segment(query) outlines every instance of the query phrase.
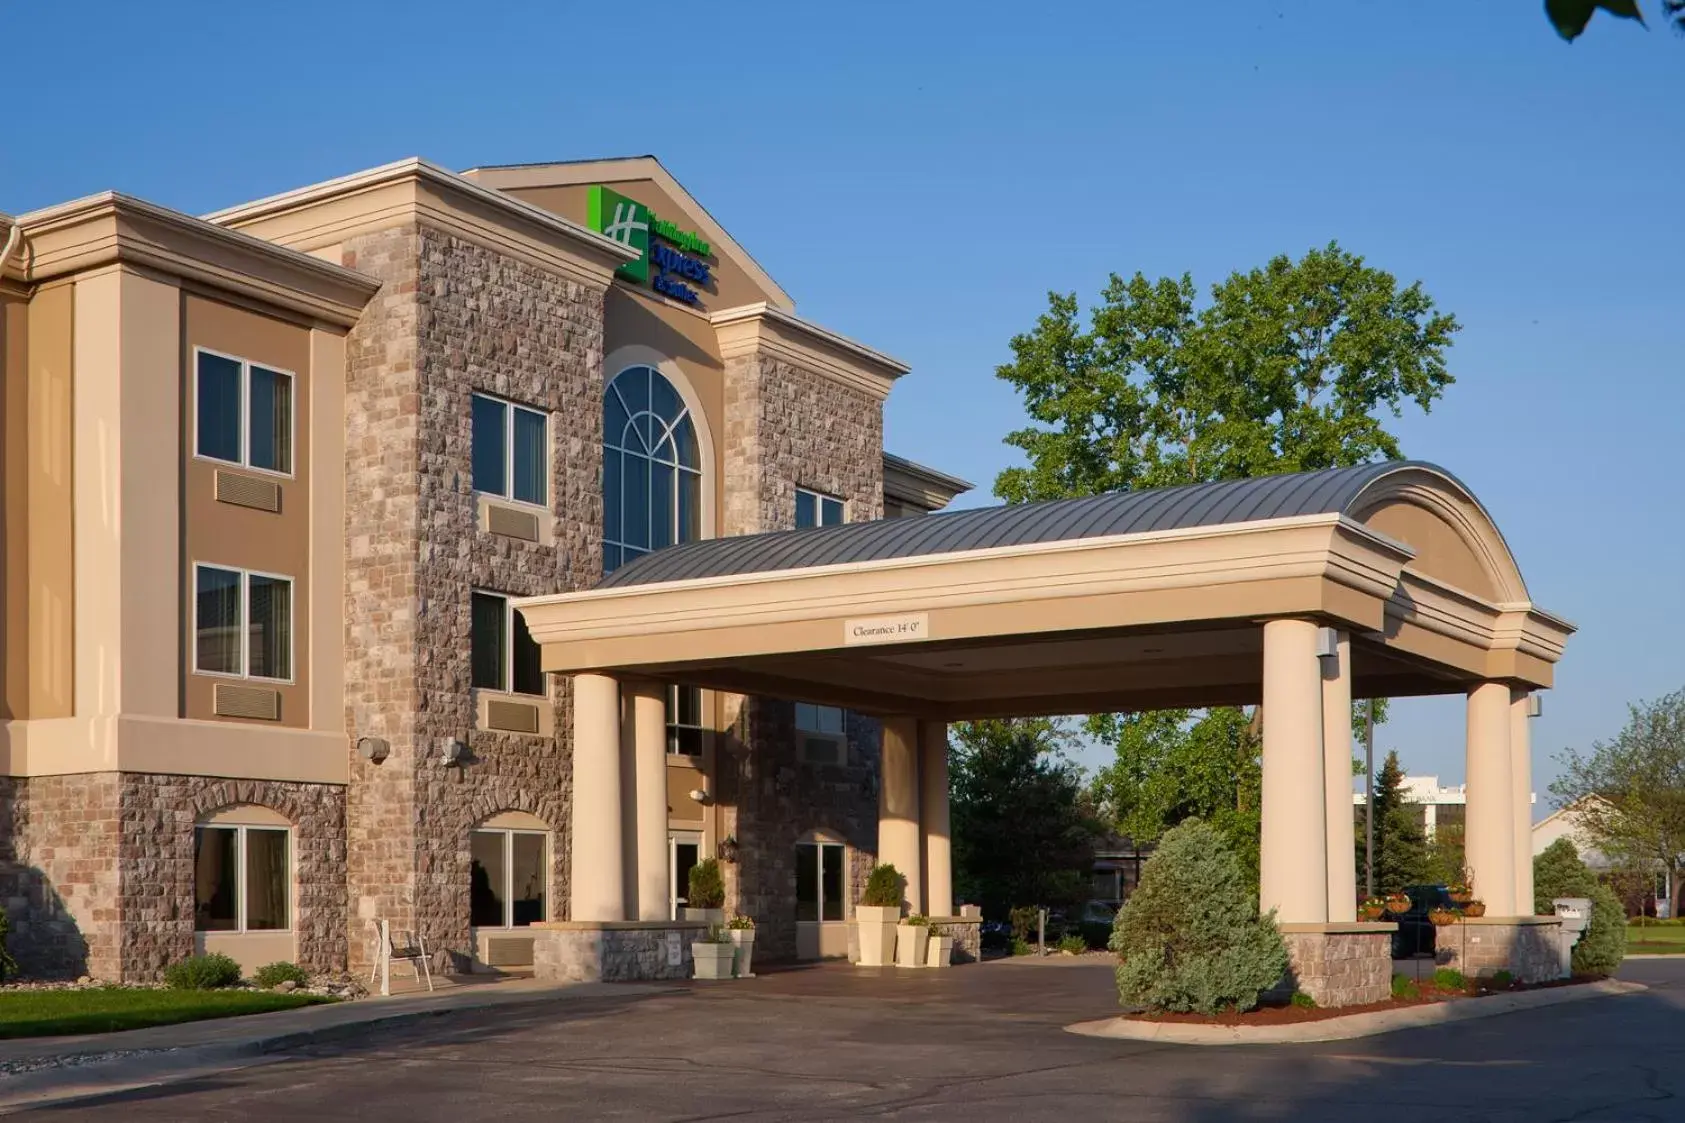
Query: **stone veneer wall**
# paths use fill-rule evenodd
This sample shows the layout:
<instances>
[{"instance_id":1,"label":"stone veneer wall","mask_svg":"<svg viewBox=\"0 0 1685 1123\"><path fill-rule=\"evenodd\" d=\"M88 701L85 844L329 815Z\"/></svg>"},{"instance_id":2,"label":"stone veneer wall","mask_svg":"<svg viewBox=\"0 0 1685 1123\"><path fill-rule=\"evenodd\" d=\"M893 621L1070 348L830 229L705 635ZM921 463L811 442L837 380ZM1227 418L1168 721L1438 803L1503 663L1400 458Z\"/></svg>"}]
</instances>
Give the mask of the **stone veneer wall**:
<instances>
[{"instance_id":1,"label":"stone veneer wall","mask_svg":"<svg viewBox=\"0 0 1685 1123\"><path fill-rule=\"evenodd\" d=\"M1519 982L1534 983L1565 977L1570 973L1570 948L1560 937L1560 922L1552 919L1482 917L1468 919L1436 929L1436 963L1459 971L1469 978L1489 976L1501 970L1509 971Z\"/></svg>"},{"instance_id":2,"label":"stone veneer wall","mask_svg":"<svg viewBox=\"0 0 1685 1123\"><path fill-rule=\"evenodd\" d=\"M349 813L351 945L354 964L367 956L358 932L379 916L421 931L431 946L464 958L469 952L469 830L498 811L523 810L552 827L551 917L564 918L569 865L570 709L565 680L551 683L556 735L551 738L476 731L469 662L470 592L476 588L520 596L587 587L600 576L602 291L423 225L357 238L344 247L343 262L387 282L348 341L347 446L347 721L353 737L377 735L391 742L391 756L379 766L353 756ZM552 545L526 543L480 532L472 484L470 395L477 390L550 410ZM467 766L447 769L439 765L439 745L452 738L470 743Z\"/></svg>"},{"instance_id":3,"label":"stone veneer wall","mask_svg":"<svg viewBox=\"0 0 1685 1123\"><path fill-rule=\"evenodd\" d=\"M1283 932L1290 956L1289 982L1281 988L1289 997L1294 990L1304 991L1322 1007L1343 1007L1383 1001L1391 996L1391 931L1367 932Z\"/></svg>"},{"instance_id":4,"label":"stone veneer wall","mask_svg":"<svg viewBox=\"0 0 1685 1123\"><path fill-rule=\"evenodd\" d=\"M165 966L194 952L194 824L204 814L233 805L264 806L285 816L293 826L293 927L297 943L294 960L311 971L337 971L346 965L344 791L340 786L163 775L95 773L6 780L4 805L9 807L10 828L0 858L5 906L15 925L10 948L28 975L45 977L87 975L107 981L142 982L158 980Z\"/></svg>"},{"instance_id":5,"label":"stone veneer wall","mask_svg":"<svg viewBox=\"0 0 1685 1123\"><path fill-rule=\"evenodd\" d=\"M692 942L705 932L702 924L679 921L666 925L572 928L534 927L534 978L554 982L642 981L690 978L692 971ZM672 961L668 950L675 944L679 951L677 962Z\"/></svg>"},{"instance_id":6,"label":"stone veneer wall","mask_svg":"<svg viewBox=\"0 0 1685 1123\"><path fill-rule=\"evenodd\" d=\"M877 847L877 792L881 737L877 721L850 713L848 760L845 766L815 766L800 762L791 701L733 697L725 700L728 731L716 759L722 834L735 835L740 844L738 865L726 869L728 908L757 918L756 955L772 961L795 957L795 843L808 830L823 830L842 838L849 846L848 893L857 900ZM792 528L795 523L795 492L799 486L845 499L849 521L869 521L882 517L882 403L877 398L785 361L757 353L728 360L725 373L725 433L721 444L726 493L722 534L733 535Z\"/></svg>"}]
</instances>

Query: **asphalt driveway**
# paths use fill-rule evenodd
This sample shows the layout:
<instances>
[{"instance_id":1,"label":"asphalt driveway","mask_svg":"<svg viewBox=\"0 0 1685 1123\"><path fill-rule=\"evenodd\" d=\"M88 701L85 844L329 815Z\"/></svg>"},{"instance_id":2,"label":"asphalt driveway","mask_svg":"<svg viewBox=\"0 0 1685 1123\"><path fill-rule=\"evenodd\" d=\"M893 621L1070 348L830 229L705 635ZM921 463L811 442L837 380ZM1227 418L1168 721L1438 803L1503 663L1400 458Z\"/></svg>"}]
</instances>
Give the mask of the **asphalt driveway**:
<instances>
[{"instance_id":1,"label":"asphalt driveway","mask_svg":"<svg viewBox=\"0 0 1685 1123\"><path fill-rule=\"evenodd\" d=\"M89 1120L401 1120L411 1123L475 1120L640 1120L893 1118L991 1120L1471 1120L1685 1120L1685 962L1630 963L1622 976L1651 984L1652 991L1370 1039L1320 1045L1215 1049L1110 1041L1066 1034L1061 1025L1111 1013L1110 968L1103 962L993 963L945 972L881 973L836 968L770 973L754 981L464 1013L346 1043L306 1047L275 1063L35 1114Z\"/></svg>"}]
</instances>

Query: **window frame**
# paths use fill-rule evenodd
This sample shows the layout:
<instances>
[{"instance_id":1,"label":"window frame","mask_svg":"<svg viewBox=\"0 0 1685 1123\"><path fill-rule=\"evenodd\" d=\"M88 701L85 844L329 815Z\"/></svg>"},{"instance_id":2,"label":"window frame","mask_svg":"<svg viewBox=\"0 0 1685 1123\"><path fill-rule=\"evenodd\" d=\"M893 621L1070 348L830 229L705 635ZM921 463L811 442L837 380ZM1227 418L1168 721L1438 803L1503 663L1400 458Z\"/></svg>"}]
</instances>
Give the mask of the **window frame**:
<instances>
[{"instance_id":1,"label":"window frame","mask_svg":"<svg viewBox=\"0 0 1685 1123\"><path fill-rule=\"evenodd\" d=\"M270 363L252 360L206 347L195 345L193 351L192 411L193 415L192 458L209 464L229 466L275 478L292 480L297 478L298 394L299 379L296 372ZM202 421L199 410L200 355L209 355L240 364L238 447L238 460L230 460L201 453L199 439ZM284 471L256 466L250 463L251 387L251 371L254 366L287 377L289 384L288 470Z\"/></svg>"},{"instance_id":2,"label":"window frame","mask_svg":"<svg viewBox=\"0 0 1685 1123\"><path fill-rule=\"evenodd\" d=\"M191 567L193 607L191 625L193 644L193 674L222 679L295 686L297 679L298 653L295 638L297 580L289 575L198 560L193 560ZM210 569L239 575L242 619L240 629L240 657L241 671L237 673L200 668L199 663L199 613L198 578L200 569ZM251 605L250 580L253 576L275 581L285 581L289 587L287 622L288 656L288 675L284 677L263 676L250 674Z\"/></svg>"},{"instance_id":3,"label":"window frame","mask_svg":"<svg viewBox=\"0 0 1685 1123\"><path fill-rule=\"evenodd\" d=\"M714 732L707 719L708 693L701 688L674 683L669 685L664 693L665 718L664 729L668 758L700 762L705 753L707 737ZM678 721L675 716L679 708L677 704L677 691L694 690L698 696L698 723L694 724ZM688 753L674 746L681 740L675 735L678 730L691 730L699 733L696 753Z\"/></svg>"},{"instance_id":4,"label":"window frame","mask_svg":"<svg viewBox=\"0 0 1685 1123\"><path fill-rule=\"evenodd\" d=\"M848 885L848 844L821 838L804 838L797 841L794 846L799 853L805 847L814 848L815 873L815 920L802 920L799 916L801 901L796 900L797 924L836 924L848 922L851 914L850 895ZM840 854L843 886L841 916L835 920L825 920L824 851L827 847L835 848Z\"/></svg>"},{"instance_id":5,"label":"window frame","mask_svg":"<svg viewBox=\"0 0 1685 1123\"><path fill-rule=\"evenodd\" d=\"M799 496L806 495L813 498L817 520L811 527L803 527L798 521L795 529L807 529L848 524L848 502L842 498L811 488L798 486L795 490L797 497L797 508L799 512ZM835 505L839 515L838 521L833 524L824 520L825 507L827 503Z\"/></svg>"},{"instance_id":6,"label":"window frame","mask_svg":"<svg viewBox=\"0 0 1685 1123\"><path fill-rule=\"evenodd\" d=\"M500 395L474 389L470 394L470 474L473 492L538 512L550 513L552 461L553 456L552 431L550 425L551 411L526 405ZM502 405L505 410L503 429L503 466L506 489L502 492L489 490L480 486L480 481L473 478L472 409L475 397ZM515 474L515 411L521 411L538 417L544 425L543 498L539 501L516 498L513 493Z\"/></svg>"},{"instance_id":7,"label":"window frame","mask_svg":"<svg viewBox=\"0 0 1685 1123\"><path fill-rule=\"evenodd\" d=\"M550 695L550 683L540 661L540 692L530 693L516 689L514 651L516 637L513 602L513 595L474 585L470 590L470 637L470 683L472 689L524 699L548 699ZM503 649L500 660L504 685L499 688L472 684L474 631L472 607L472 599L474 595L496 598L503 602Z\"/></svg>"},{"instance_id":8,"label":"window frame","mask_svg":"<svg viewBox=\"0 0 1685 1123\"><path fill-rule=\"evenodd\" d=\"M713 469L703 437L705 418L683 379L653 361L628 361L611 377L606 377L601 402L605 417L611 394L616 394L629 422L635 418L623 392L616 388L622 378L635 370L647 373L652 392L656 378L668 384L681 407L670 421L654 410L653 391L639 414L648 413L664 427L663 438L673 437L676 457L671 465L655 455L664 440L654 441L655 449L637 450L621 442L625 430L612 436L604 429L601 442L605 455L611 450L619 457L635 456L651 465L650 479L655 465L670 466L674 472L673 502L670 523L671 541L667 547L641 546L629 543L624 511L626 483L622 458L619 491L613 501L620 505L618 538L608 537L608 471L604 471L603 487L604 517L599 532L605 575L656 550L707 539L712 534L710 481ZM683 505L679 499L687 477L694 477L696 489L696 537L684 537ZM698 464L693 468L679 462L676 433L688 421ZM645 515L653 529L655 521L646 495ZM618 559L610 566L608 555L612 549Z\"/></svg>"},{"instance_id":9,"label":"window frame","mask_svg":"<svg viewBox=\"0 0 1685 1123\"><path fill-rule=\"evenodd\" d=\"M515 900L513 889L514 868L513 839L515 835L535 836L542 839L544 848L542 866L544 874L543 917L532 924L548 923L553 910L552 889L554 851L553 850L553 830L516 827L490 827L481 825L471 828L470 834L486 833L502 836L504 871L504 884L502 888L504 923L497 925L482 925L470 924L474 931L516 932L533 926L512 924ZM470 846L470 883L472 880L472 846Z\"/></svg>"},{"instance_id":10,"label":"window frame","mask_svg":"<svg viewBox=\"0 0 1685 1123\"><path fill-rule=\"evenodd\" d=\"M194 907L194 934L216 936L250 935L273 936L294 934L296 927L296 894L294 889L297 867L296 847L293 827L273 824L260 824L197 822L193 825L195 846L195 867L197 863L198 833L207 830L227 830L236 832L235 863L235 897L236 927L231 929L207 929L198 927L198 905L196 884ZM250 928L248 915L247 832L252 830L278 832L286 835L287 875L282 882L287 922L284 928Z\"/></svg>"}]
</instances>

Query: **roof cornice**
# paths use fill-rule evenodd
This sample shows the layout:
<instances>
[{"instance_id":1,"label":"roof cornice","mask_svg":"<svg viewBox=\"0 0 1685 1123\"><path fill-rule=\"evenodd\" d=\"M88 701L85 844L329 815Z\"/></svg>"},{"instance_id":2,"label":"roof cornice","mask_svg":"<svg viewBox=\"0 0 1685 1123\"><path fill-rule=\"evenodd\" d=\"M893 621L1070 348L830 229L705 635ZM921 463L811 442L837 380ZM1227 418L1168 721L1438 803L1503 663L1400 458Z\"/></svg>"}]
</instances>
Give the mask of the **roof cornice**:
<instances>
[{"instance_id":1,"label":"roof cornice","mask_svg":"<svg viewBox=\"0 0 1685 1123\"><path fill-rule=\"evenodd\" d=\"M884 474L883 483L885 495L928 511L938 510L948 505L958 495L972 490L975 484L885 451L883 455Z\"/></svg>"},{"instance_id":2,"label":"roof cornice","mask_svg":"<svg viewBox=\"0 0 1685 1123\"><path fill-rule=\"evenodd\" d=\"M311 251L356 236L419 221L580 281L607 287L616 268L637 258L636 253L614 240L549 211L488 187L420 158L411 158L218 211L204 217L215 224L244 229L281 244Z\"/></svg>"},{"instance_id":3,"label":"roof cornice","mask_svg":"<svg viewBox=\"0 0 1685 1123\"><path fill-rule=\"evenodd\" d=\"M353 325L380 284L374 278L291 249L117 192L105 192L26 213L15 220L23 234L23 245L12 261L20 279L33 284L114 264L127 264L195 282L341 326Z\"/></svg>"},{"instance_id":4,"label":"roof cornice","mask_svg":"<svg viewBox=\"0 0 1685 1123\"><path fill-rule=\"evenodd\" d=\"M887 396L895 380L910 370L902 362L767 303L758 303L717 311L708 317L716 329L722 360L760 352L803 366L881 400Z\"/></svg>"}]
</instances>

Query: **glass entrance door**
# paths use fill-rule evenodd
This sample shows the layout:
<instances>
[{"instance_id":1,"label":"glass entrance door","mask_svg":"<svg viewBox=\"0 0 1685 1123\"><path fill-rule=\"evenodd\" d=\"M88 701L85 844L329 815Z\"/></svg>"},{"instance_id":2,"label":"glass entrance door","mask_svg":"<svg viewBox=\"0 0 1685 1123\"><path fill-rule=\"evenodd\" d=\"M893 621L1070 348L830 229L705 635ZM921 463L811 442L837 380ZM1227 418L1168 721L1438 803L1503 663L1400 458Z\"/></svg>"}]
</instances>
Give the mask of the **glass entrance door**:
<instances>
[{"instance_id":1,"label":"glass entrance door","mask_svg":"<svg viewBox=\"0 0 1685 1123\"><path fill-rule=\"evenodd\" d=\"M672 831L669 835L670 907L670 919L679 919L686 904L690 871L699 862L702 840L700 832Z\"/></svg>"}]
</instances>

